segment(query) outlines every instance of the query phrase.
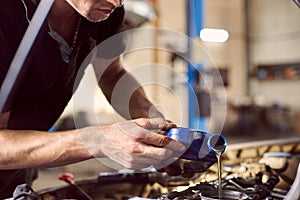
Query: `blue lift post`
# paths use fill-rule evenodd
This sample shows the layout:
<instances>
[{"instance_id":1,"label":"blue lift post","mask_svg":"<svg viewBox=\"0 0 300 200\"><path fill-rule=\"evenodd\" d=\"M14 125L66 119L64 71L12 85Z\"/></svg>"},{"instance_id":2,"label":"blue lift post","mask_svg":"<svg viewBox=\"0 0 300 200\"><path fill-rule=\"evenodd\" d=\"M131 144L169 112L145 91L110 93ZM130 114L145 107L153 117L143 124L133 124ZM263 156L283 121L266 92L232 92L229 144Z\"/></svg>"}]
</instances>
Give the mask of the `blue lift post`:
<instances>
[{"instance_id":1,"label":"blue lift post","mask_svg":"<svg viewBox=\"0 0 300 200\"><path fill-rule=\"evenodd\" d=\"M201 117L198 112L199 108L198 103L196 96L196 80L198 75L197 71L202 70L203 68L203 64L193 60L193 54L192 41L188 39L188 53L189 57L188 68L188 107L188 119L189 127L200 130L206 131L206 122L205 117ZM203 27L203 20L204 0L187 0L187 7L186 5L187 13L187 34L189 38L194 39L200 37L200 31Z\"/></svg>"}]
</instances>

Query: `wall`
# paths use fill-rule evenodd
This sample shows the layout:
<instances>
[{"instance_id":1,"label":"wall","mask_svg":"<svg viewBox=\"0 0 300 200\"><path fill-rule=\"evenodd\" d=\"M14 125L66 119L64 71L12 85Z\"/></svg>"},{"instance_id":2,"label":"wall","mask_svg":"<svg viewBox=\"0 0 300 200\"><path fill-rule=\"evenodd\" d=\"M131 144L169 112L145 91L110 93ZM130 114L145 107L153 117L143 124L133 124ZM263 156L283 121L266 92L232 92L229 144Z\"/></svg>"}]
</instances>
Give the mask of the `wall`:
<instances>
[{"instance_id":1,"label":"wall","mask_svg":"<svg viewBox=\"0 0 300 200\"><path fill-rule=\"evenodd\" d=\"M205 0L205 9L204 26L208 28L219 28L226 29L229 33L230 37L226 43L205 43L203 44L207 50L211 58L218 68L224 68L228 69L229 75L229 85L226 91L229 99L239 97L246 95L247 89L246 76L247 78L246 53L245 30L245 23L244 0Z\"/></svg>"},{"instance_id":2,"label":"wall","mask_svg":"<svg viewBox=\"0 0 300 200\"><path fill-rule=\"evenodd\" d=\"M249 0L250 16L250 31L249 33L251 41L250 45L251 51L251 66L253 70L257 65L266 64L278 64L296 62L300 63L300 22L299 24L300 16L300 9L290 0ZM264 97L267 102L273 102L278 101L289 106L294 110L300 110L300 91L299 87L300 81L294 80L281 80L259 81L251 78L251 94L255 96L259 95Z\"/></svg>"}]
</instances>

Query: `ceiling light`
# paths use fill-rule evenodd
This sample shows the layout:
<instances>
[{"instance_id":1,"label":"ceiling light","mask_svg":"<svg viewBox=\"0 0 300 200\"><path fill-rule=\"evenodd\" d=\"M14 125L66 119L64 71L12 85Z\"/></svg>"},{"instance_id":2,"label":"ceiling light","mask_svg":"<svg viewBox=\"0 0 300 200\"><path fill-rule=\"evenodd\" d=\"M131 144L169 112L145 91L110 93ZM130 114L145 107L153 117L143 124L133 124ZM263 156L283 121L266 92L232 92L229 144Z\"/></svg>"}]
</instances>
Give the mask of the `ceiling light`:
<instances>
[{"instance_id":1,"label":"ceiling light","mask_svg":"<svg viewBox=\"0 0 300 200\"><path fill-rule=\"evenodd\" d=\"M200 37L202 41L207 42L226 42L229 37L229 32L223 29L215 29L205 28L200 31Z\"/></svg>"}]
</instances>

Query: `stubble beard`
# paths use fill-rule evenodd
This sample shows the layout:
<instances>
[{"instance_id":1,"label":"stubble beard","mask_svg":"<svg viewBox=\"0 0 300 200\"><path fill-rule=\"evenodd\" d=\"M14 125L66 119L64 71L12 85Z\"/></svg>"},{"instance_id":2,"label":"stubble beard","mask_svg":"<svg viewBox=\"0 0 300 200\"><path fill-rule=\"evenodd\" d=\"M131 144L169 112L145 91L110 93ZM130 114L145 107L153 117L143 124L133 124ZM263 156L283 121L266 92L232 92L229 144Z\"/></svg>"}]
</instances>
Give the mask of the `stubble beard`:
<instances>
[{"instance_id":1,"label":"stubble beard","mask_svg":"<svg viewBox=\"0 0 300 200\"><path fill-rule=\"evenodd\" d=\"M106 16L102 18L97 19L93 19L87 16L85 18L89 21L95 23L103 21L109 18L109 15Z\"/></svg>"}]
</instances>

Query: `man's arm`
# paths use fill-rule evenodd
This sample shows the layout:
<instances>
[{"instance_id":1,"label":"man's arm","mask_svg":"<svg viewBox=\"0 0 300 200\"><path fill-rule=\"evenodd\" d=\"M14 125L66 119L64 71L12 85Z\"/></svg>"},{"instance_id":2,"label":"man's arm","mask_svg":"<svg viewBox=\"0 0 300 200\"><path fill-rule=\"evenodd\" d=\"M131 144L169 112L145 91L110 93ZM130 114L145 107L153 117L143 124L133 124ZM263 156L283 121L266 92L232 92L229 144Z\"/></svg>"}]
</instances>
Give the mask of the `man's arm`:
<instances>
[{"instance_id":1,"label":"man's arm","mask_svg":"<svg viewBox=\"0 0 300 200\"><path fill-rule=\"evenodd\" d=\"M108 157L117 162L125 167L135 169L140 169L152 165L159 167L167 165L167 161L173 160L180 154L179 149L183 150L184 146L177 142L167 137L151 131L152 130L166 130L175 126L161 119L138 119L136 120L122 122L106 126L93 126L75 130L58 132L53 133L47 132L24 130L10 130L4 129L0 130L0 170L11 169L29 168L34 167L56 167L73 163L89 159L95 157L99 158Z\"/></svg>"},{"instance_id":2,"label":"man's arm","mask_svg":"<svg viewBox=\"0 0 300 200\"><path fill-rule=\"evenodd\" d=\"M163 116L153 105L148 99L142 87L132 75L125 70L121 63L120 58L118 58L112 62L108 60L103 60L99 58L96 58L93 63L97 78L98 83L106 97L111 104L121 115L127 119L134 119L143 117L150 118L154 118L158 117L162 118Z\"/></svg>"}]
</instances>

